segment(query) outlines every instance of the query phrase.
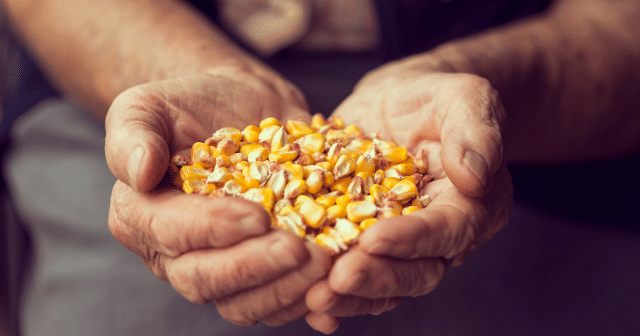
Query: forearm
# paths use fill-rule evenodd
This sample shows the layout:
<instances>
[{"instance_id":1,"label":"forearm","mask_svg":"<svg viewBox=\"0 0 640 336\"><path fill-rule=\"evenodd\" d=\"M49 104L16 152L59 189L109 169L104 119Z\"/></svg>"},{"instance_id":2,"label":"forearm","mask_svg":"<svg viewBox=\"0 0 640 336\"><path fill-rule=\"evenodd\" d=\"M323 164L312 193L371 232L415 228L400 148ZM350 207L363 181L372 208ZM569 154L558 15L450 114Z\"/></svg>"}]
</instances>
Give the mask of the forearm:
<instances>
[{"instance_id":1,"label":"forearm","mask_svg":"<svg viewBox=\"0 0 640 336\"><path fill-rule=\"evenodd\" d=\"M637 85L640 81L640 43L638 39L640 6L637 2L616 2L615 6L604 1L563 1L543 16L444 45L429 53L430 57L436 56L446 70L476 74L489 80L499 92L507 114L504 132L508 158L513 162L533 162L540 163L578 161L617 156L636 150L640 144L640 93ZM629 8L615 7L625 5Z\"/></svg>"},{"instance_id":2,"label":"forearm","mask_svg":"<svg viewBox=\"0 0 640 336\"><path fill-rule=\"evenodd\" d=\"M134 85L196 72L206 72L221 66L229 66L255 72L258 62L248 56L224 37L207 19L179 0L142 0L134 1L120 0L98 1L74 0L66 1L30 0L5 0L10 18L27 45L52 81L61 91L87 107L99 118L103 118L115 96Z\"/></svg>"}]
</instances>

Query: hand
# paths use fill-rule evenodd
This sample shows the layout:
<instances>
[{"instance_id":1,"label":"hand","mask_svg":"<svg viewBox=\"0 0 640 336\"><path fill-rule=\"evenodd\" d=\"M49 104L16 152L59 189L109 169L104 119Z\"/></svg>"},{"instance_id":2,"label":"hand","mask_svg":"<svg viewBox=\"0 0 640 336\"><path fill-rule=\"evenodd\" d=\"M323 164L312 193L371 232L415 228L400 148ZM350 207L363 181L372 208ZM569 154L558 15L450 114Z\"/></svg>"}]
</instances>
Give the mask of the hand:
<instances>
[{"instance_id":1,"label":"hand","mask_svg":"<svg viewBox=\"0 0 640 336\"><path fill-rule=\"evenodd\" d=\"M188 156L193 143L207 138L220 127L233 126L240 128L269 116L284 119L308 116L306 104L300 93L284 81L271 81L239 72L228 75L222 72L143 84L126 91L114 101L107 117L106 156L110 169L119 180L114 186L109 214L109 226L114 237L130 250L141 256L149 269L159 278L172 284L177 291L190 301L202 304L213 301L224 318L238 325L252 325L260 321L273 325L281 325L300 318L308 312L303 298L309 287L327 274L330 264L328 255L319 247L306 244L298 237L280 230L269 231L269 216L260 205L242 199L226 197L215 199L198 195L187 195L163 185L161 181L167 169L170 155L180 153Z\"/></svg>"},{"instance_id":2,"label":"hand","mask_svg":"<svg viewBox=\"0 0 640 336\"><path fill-rule=\"evenodd\" d=\"M408 62L391 65L374 72L363 79L351 95L334 111L348 124L357 124L364 132L376 132L382 138L404 146L415 153L425 149L428 161L428 172L436 179L427 185L426 192L434 199L427 207L406 216L400 216L378 222L361 234L358 246L337 259L327 279L313 286L307 295L307 304L313 312L307 316L307 321L314 329L327 333L337 329L339 317L366 314L378 314L396 307L403 296L420 296L428 293L436 287L450 267L461 264L467 254L478 245L498 232L507 222L512 204L512 187L509 173L503 160L503 149L500 130L503 119L502 107L496 93L487 81L473 75L430 72L415 67Z\"/></svg>"}]
</instances>

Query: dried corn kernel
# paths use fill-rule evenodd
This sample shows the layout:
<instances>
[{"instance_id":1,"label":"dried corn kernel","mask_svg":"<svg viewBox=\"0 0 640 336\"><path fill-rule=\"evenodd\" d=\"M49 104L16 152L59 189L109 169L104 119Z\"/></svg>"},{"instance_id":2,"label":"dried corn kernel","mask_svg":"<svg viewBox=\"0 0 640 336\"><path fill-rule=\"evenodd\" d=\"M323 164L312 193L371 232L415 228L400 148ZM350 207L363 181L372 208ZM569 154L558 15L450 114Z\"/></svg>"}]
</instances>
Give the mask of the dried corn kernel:
<instances>
[{"instance_id":1,"label":"dried corn kernel","mask_svg":"<svg viewBox=\"0 0 640 336\"><path fill-rule=\"evenodd\" d=\"M344 126L343 120L336 117L325 119L319 114L313 116L310 124L300 121L281 122L274 118L265 118L257 125L248 125L242 132L232 127L221 128L205 141L192 144L190 158L178 154L171 159L168 174L174 184L186 193L203 194L213 197L230 196L240 197L261 204L270 215L273 228L283 229L322 246L332 253L342 253L355 243L361 233L378 220L411 213L428 205L431 198L420 192L431 179L426 173L426 151L422 151L417 155L411 155L404 147L363 134L357 126Z\"/></svg>"}]
</instances>

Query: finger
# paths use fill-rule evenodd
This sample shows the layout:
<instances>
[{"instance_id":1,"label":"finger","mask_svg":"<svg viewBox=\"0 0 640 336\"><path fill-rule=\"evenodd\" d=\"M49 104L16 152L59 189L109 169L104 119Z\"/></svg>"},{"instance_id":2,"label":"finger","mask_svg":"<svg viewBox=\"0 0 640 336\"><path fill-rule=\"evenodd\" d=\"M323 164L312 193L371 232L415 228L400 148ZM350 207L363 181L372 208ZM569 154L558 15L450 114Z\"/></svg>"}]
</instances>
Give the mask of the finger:
<instances>
[{"instance_id":1,"label":"finger","mask_svg":"<svg viewBox=\"0 0 640 336\"><path fill-rule=\"evenodd\" d=\"M263 286L256 287L234 295L215 300L219 313L226 319L237 324L251 323L251 321L260 321L292 305L296 302L304 298L305 294L310 287L320 279L326 276L331 265L330 257L322 248L307 243L309 254L303 265ZM288 256L277 255L272 258L286 258ZM298 237L290 235L301 243Z\"/></svg>"},{"instance_id":2,"label":"finger","mask_svg":"<svg viewBox=\"0 0 640 336\"><path fill-rule=\"evenodd\" d=\"M309 313L309 310L306 305L304 299L300 299L293 304L261 320L265 324L273 327L282 326L299 319Z\"/></svg>"},{"instance_id":3,"label":"finger","mask_svg":"<svg viewBox=\"0 0 640 336\"><path fill-rule=\"evenodd\" d=\"M163 257L162 263L168 280L178 292L190 301L201 304L227 297L267 283L280 276L309 262L309 253L303 242L297 237L281 230L275 230L263 236L248 239L229 248L200 250L186 253L176 258Z\"/></svg>"},{"instance_id":4,"label":"finger","mask_svg":"<svg viewBox=\"0 0 640 336\"><path fill-rule=\"evenodd\" d=\"M165 102L151 94L139 98L136 90L129 90L117 97L111 106L105 122L106 131L105 146L105 152L108 166L114 175L120 180L140 191L150 191L160 182L168 166L170 152L167 140L170 136L168 121L164 120L161 113L154 113L164 109Z\"/></svg>"},{"instance_id":5,"label":"finger","mask_svg":"<svg viewBox=\"0 0 640 336\"><path fill-rule=\"evenodd\" d=\"M341 320L337 317L322 313L310 312L305 315L305 319L308 325L315 330L320 332L324 334L330 334L336 331Z\"/></svg>"},{"instance_id":6,"label":"finger","mask_svg":"<svg viewBox=\"0 0 640 336\"><path fill-rule=\"evenodd\" d=\"M451 258L468 249L478 240L479 233L484 224L491 220L486 207L480 200L463 195L446 179L432 181L427 186L426 193L435 197L427 207L404 216L398 216L378 222L367 229L359 238L359 247L364 251L371 254L388 256L406 259L414 259L430 257L438 257Z\"/></svg>"},{"instance_id":7,"label":"finger","mask_svg":"<svg viewBox=\"0 0 640 336\"><path fill-rule=\"evenodd\" d=\"M345 254L336 261L329 275L328 282L331 290L337 293L372 299L392 298L406 296L419 296L431 292L442 280L449 266L449 262L442 258L425 258L413 260L403 260L386 258L368 254L358 248ZM396 302L392 300L386 302L375 302L364 303L366 308L366 304L373 305L379 305L383 308L389 308ZM372 307L381 308L376 306Z\"/></svg>"},{"instance_id":8,"label":"finger","mask_svg":"<svg viewBox=\"0 0 640 336\"><path fill-rule=\"evenodd\" d=\"M342 295L334 292L327 281L321 281L312 287L308 292L306 298L308 308L317 313L322 313L338 317L344 317L361 315L366 314L378 315L397 307L401 301L401 297L396 297L376 299L365 298L349 295Z\"/></svg>"},{"instance_id":9,"label":"finger","mask_svg":"<svg viewBox=\"0 0 640 336\"><path fill-rule=\"evenodd\" d=\"M243 199L230 197L212 198L199 195L187 195L175 190L150 193L137 192L121 181L117 181L113 188L109 218L109 224L112 234L126 247L141 256L148 249L172 256L177 256L190 250L230 246L249 237L260 235L268 231L270 226L270 218L260 205Z\"/></svg>"},{"instance_id":10,"label":"finger","mask_svg":"<svg viewBox=\"0 0 640 336\"><path fill-rule=\"evenodd\" d=\"M455 186L465 194L476 197L484 195L490 188L495 174L501 164L503 156L503 147L500 127L499 123L504 113L495 91L486 80L477 77L470 89L462 90L463 94L473 97L483 97L475 100L463 99L458 99L451 103L445 119L442 124L441 139L443 146L441 154L442 163L445 171ZM468 92L475 89L481 93Z\"/></svg>"}]
</instances>

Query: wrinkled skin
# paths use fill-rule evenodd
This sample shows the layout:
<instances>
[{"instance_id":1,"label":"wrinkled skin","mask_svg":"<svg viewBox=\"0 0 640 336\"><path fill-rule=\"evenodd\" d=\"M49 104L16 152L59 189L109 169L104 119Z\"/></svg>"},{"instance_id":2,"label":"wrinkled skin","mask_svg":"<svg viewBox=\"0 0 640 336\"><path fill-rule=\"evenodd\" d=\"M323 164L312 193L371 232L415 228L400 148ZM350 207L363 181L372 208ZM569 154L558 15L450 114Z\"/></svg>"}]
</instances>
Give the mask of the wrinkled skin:
<instances>
[{"instance_id":1,"label":"wrinkled skin","mask_svg":"<svg viewBox=\"0 0 640 336\"><path fill-rule=\"evenodd\" d=\"M469 252L500 230L507 223L512 203L512 184L503 155L501 127L504 118L501 104L495 91L486 80L473 75L432 72L406 61L388 65L367 75L358 85L354 91L335 111L335 115L342 117L346 124L357 124L365 133L376 132L382 139L391 140L417 154L422 149L428 152L428 173L436 178L426 187L426 191L433 199L429 206L406 216L400 216L378 222L363 233L357 247L338 258L327 278L312 287L306 297L307 304L313 312L305 318L314 329L326 333L332 332L338 327L340 317L364 314L379 314L396 307L403 296L419 296L429 293L439 284L450 267L460 265Z\"/></svg>"},{"instance_id":2,"label":"wrinkled skin","mask_svg":"<svg viewBox=\"0 0 640 336\"><path fill-rule=\"evenodd\" d=\"M281 230L269 231L269 216L260 205L237 198L214 198L184 194L168 187L162 179L167 169L170 156L178 153L189 155L191 144L208 138L219 127L234 126L240 129L249 124L253 124L270 115L281 119L308 118L306 103L299 92L285 81L266 81L259 77L237 72L231 75L211 74L169 80L141 85L124 92L113 103L107 117L106 157L110 168L118 180L113 189L109 217L109 226L114 237L130 250L141 256L148 268L159 278L170 283L181 294L190 301L201 304L213 301L224 318L238 325L255 325L259 320L271 325L282 325L297 319L308 313L304 298L308 289L327 274L331 263L328 254L319 247L307 244L297 237Z\"/></svg>"}]
</instances>

